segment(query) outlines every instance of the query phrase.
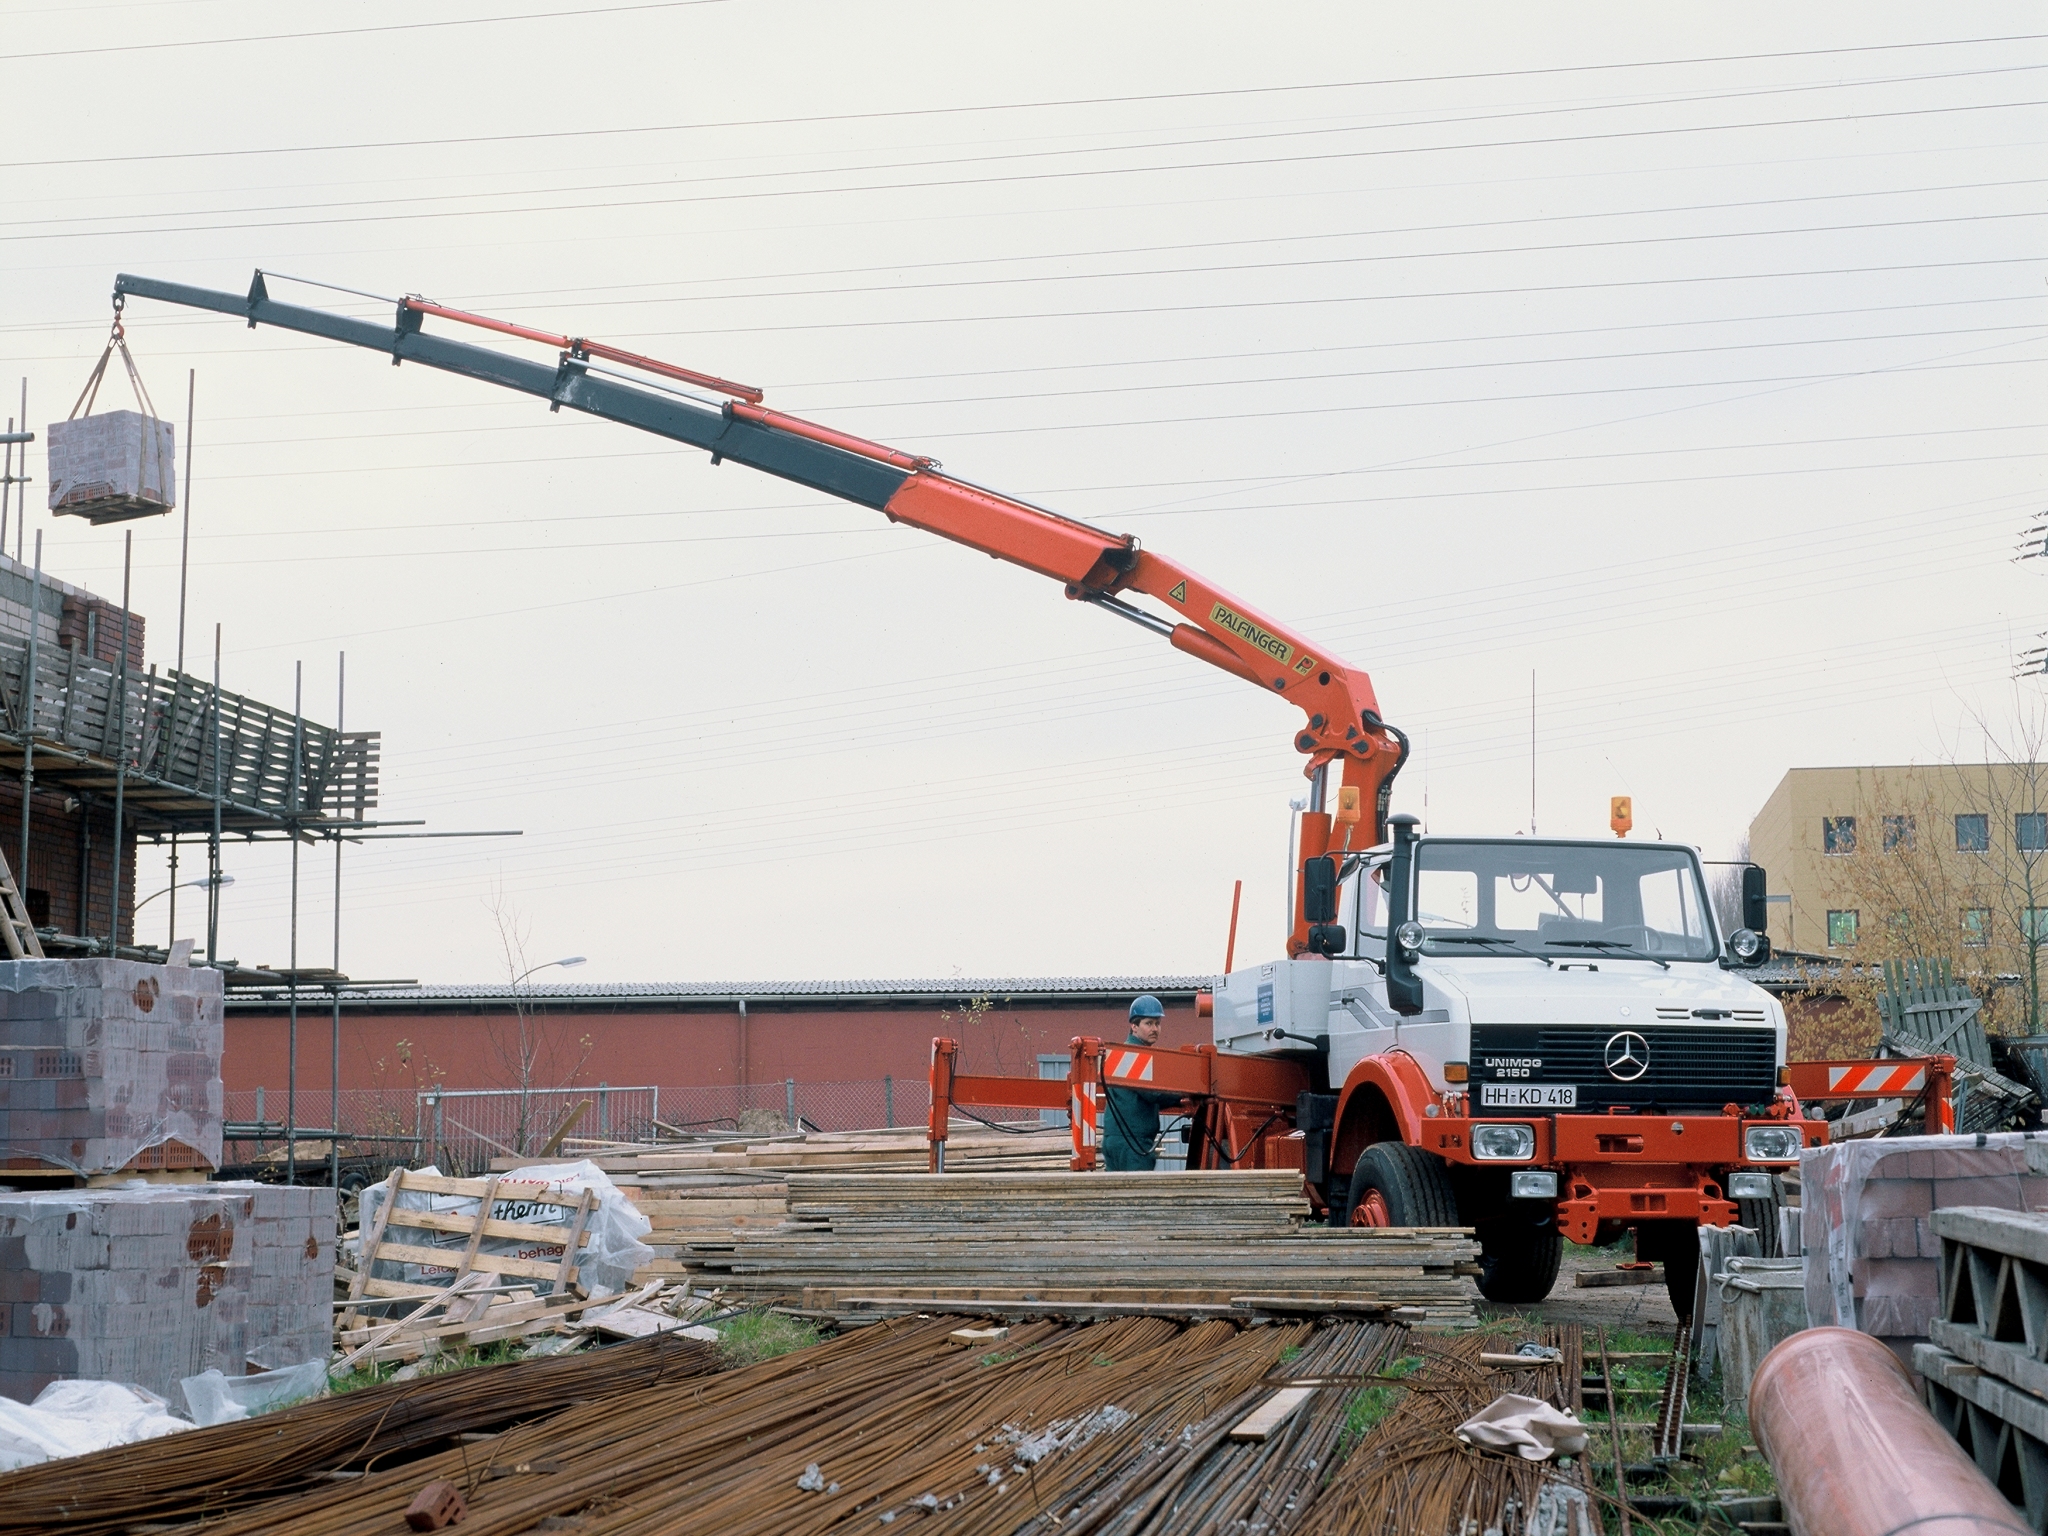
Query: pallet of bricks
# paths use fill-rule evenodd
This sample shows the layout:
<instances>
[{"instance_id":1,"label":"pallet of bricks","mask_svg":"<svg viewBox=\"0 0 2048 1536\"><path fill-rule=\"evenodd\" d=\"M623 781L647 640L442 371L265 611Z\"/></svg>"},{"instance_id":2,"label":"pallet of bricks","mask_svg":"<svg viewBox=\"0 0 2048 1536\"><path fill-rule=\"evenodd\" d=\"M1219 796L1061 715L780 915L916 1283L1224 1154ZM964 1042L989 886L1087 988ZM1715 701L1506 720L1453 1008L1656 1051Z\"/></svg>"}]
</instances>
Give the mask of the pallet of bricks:
<instances>
[{"instance_id":1,"label":"pallet of bricks","mask_svg":"<svg viewBox=\"0 0 2048 1536\"><path fill-rule=\"evenodd\" d=\"M678 1246L676 1264L697 1288L780 1303L851 1326L904 1312L945 1309L1006 1315L1111 1316L1126 1312L1198 1317L1346 1313L1451 1327L1473 1322L1477 1246L1463 1229L1332 1228L1310 1223L1299 1174L1287 1172L1116 1174L950 1172L882 1177L845 1173L788 1174L789 1214L778 1226L686 1241Z\"/></svg>"},{"instance_id":2,"label":"pallet of bricks","mask_svg":"<svg viewBox=\"0 0 2048 1536\"><path fill-rule=\"evenodd\" d=\"M2038 1532L2048 1531L2048 1215L1983 1207L1960 1207L1932 1212L1930 1225L1939 1243L1940 1311L1930 1324L1930 1341L1916 1346L1912 1363L1925 1381L1928 1404L1939 1421Z\"/></svg>"},{"instance_id":3,"label":"pallet of bricks","mask_svg":"<svg viewBox=\"0 0 2048 1536\"><path fill-rule=\"evenodd\" d=\"M1854 1328L1884 1340L1908 1366L1941 1309L1940 1240L1933 1222L1941 1212L1960 1207L1993 1207L2013 1212L2048 1211L2048 1139L2034 1132L1854 1140L1807 1151L1800 1162L1806 1311L1809 1323Z\"/></svg>"}]
</instances>

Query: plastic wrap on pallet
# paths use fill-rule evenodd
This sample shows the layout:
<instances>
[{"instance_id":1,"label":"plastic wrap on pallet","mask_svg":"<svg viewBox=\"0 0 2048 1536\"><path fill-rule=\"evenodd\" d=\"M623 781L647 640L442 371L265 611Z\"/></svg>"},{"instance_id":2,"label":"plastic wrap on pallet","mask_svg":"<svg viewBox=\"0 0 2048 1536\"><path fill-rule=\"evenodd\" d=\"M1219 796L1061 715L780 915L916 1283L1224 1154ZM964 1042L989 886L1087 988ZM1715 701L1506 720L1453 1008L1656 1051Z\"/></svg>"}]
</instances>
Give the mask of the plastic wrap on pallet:
<instances>
[{"instance_id":1,"label":"plastic wrap on pallet","mask_svg":"<svg viewBox=\"0 0 2048 1536\"><path fill-rule=\"evenodd\" d=\"M109 959L0 961L0 1182L8 1165L60 1168L79 1174L219 1166L222 1147L222 979L217 970Z\"/></svg>"},{"instance_id":2,"label":"plastic wrap on pallet","mask_svg":"<svg viewBox=\"0 0 2048 1536\"><path fill-rule=\"evenodd\" d=\"M107 1380L133 1383L177 1403L183 1380L212 1368L234 1377L326 1359L331 1349L337 1201L332 1189L244 1183L135 1185L0 1195L0 1311L11 1325L0 1333L0 1396L30 1403L52 1380Z\"/></svg>"},{"instance_id":3,"label":"plastic wrap on pallet","mask_svg":"<svg viewBox=\"0 0 2048 1536\"><path fill-rule=\"evenodd\" d=\"M636 1269L655 1260L655 1252L643 1242L653 1229L650 1221L593 1161L527 1166L504 1173L489 1216L493 1220L562 1227L565 1239L574 1209L536 1201L522 1194L520 1185L573 1194L591 1189L598 1197L586 1225L578 1268L578 1284L587 1296L624 1291ZM445 1267L378 1259L371 1277L413 1285L439 1285L451 1282L470 1235L407 1228L407 1246L449 1248L451 1263ZM398 1209L428 1211L474 1217L479 1198L406 1189L398 1193ZM498 1255L552 1261L560 1256L561 1245L537 1245L530 1240L484 1237L479 1247L479 1256ZM361 1230L371 1231L389 1188L381 1183L365 1189L360 1199ZM487 1259L481 1256L473 1267L489 1271ZM431 1166L420 1172L437 1174Z\"/></svg>"},{"instance_id":4,"label":"plastic wrap on pallet","mask_svg":"<svg viewBox=\"0 0 2048 1536\"><path fill-rule=\"evenodd\" d=\"M172 510L176 506L175 435L172 423L133 411L107 411L48 425L48 510L94 518L147 515Z\"/></svg>"},{"instance_id":5,"label":"plastic wrap on pallet","mask_svg":"<svg viewBox=\"0 0 2048 1536\"><path fill-rule=\"evenodd\" d=\"M1859 1140L1806 1150L1801 1159L1805 1297L1809 1326L1848 1326L1882 1339L1906 1362L1939 1311L1939 1243L1928 1220L1933 1210L1972 1205L2024 1211L2048 1210L2048 1139L2037 1133L2008 1133Z\"/></svg>"}]
</instances>

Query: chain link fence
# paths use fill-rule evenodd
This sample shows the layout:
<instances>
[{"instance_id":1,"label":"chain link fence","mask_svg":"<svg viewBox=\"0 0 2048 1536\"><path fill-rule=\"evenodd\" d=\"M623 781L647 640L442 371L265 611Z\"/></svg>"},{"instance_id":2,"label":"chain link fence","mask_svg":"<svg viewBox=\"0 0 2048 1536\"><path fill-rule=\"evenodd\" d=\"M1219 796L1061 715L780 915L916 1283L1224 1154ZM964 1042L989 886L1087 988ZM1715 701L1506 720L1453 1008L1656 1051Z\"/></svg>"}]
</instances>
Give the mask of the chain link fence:
<instances>
[{"instance_id":1,"label":"chain link fence","mask_svg":"<svg viewBox=\"0 0 2048 1536\"><path fill-rule=\"evenodd\" d=\"M348 1089L339 1096L342 1155L347 1162L420 1165L431 1161L450 1174L467 1175L486 1170L494 1157L536 1155L582 1104L586 1105L565 1139L652 1142L677 1132L771 1135L795 1129L838 1132L888 1128L922 1130L930 1111L929 1083L920 1076L843 1082L781 1081L740 1085L674 1087L601 1085L539 1089ZM229 1140L223 1161L231 1168L261 1168L285 1162L285 1122L289 1113L285 1091L259 1088L225 1094L225 1119L252 1134ZM300 1162L326 1163L329 1147L304 1141L305 1128L328 1129L330 1094L310 1088L298 1093L294 1123L301 1129ZM976 1116L1012 1121L1035 1119L1036 1109L979 1109Z\"/></svg>"},{"instance_id":2,"label":"chain link fence","mask_svg":"<svg viewBox=\"0 0 2048 1536\"><path fill-rule=\"evenodd\" d=\"M299 1128L299 1163L325 1165L331 1152L326 1139L306 1140L307 1130L328 1131L334 1101L328 1089L305 1089L297 1095L295 1107L286 1091L261 1088L224 1092L224 1168L266 1176L287 1164L287 1124ZM393 1166L418 1162L421 1151L414 1090L406 1089L344 1089L339 1096L339 1121L343 1157L347 1162Z\"/></svg>"}]
</instances>

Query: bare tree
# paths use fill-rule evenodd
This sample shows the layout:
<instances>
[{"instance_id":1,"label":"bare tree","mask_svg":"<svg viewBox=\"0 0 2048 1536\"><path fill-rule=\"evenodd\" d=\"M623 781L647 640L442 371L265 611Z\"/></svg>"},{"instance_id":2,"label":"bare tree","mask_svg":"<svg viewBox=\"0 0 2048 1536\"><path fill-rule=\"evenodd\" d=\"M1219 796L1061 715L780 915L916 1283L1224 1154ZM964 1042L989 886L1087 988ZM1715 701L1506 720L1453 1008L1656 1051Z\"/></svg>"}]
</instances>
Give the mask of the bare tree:
<instances>
[{"instance_id":1,"label":"bare tree","mask_svg":"<svg viewBox=\"0 0 2048 1536\"><path fill-rule=\"evenodd\" d=\"M1831 863L1835 898L1859 913L1853 958L1858 975L1833 979L1832 988L1854 1005L1857 1032L1876 1036L1875 996L1886 960L1924 957L1944 960L1984 998L1986 1025L2003 1033L2041 1033L2042 950L2048 939L2048 769L2039 759L2048 724L2038 709L2019 712L2013 731L2003 739L1979 718L1985 760L1969 763L1951 760L1934 775L1873 775L1867 819L1854 853Z\"/></svg>"},{"instance_id":2,"label":"bare tree","mask_svg":"<svg viewBox=\"0 0 2048 1536\"><path fill-rule=\"evenodd\" d=\"M1989 847L1975 856L1985 862L1993 934L1985 948L2014 966L2023 979L2025 1034L2042 1032L2042 948L2048 941L2048 813L2048 765L2041 761L2043 744L2048 741L2048 721L2038 700L2016 711L2013 728L2002 740L1981 715L1975 720L1986 749L1983 766L1951 764L1960 799L1986 818Z\"/></svg>"},{"instance_id":3,"label":"bare tree","mask_svg":"<svg viewBox=\"0 0 2048 1536\"><path fill-rule=\"evenodd\" d=\"M545 1028L539 1011L521 985L536 967L528 959L529 926L500 888L495 888L488 902L498 933L512 1006L511 1017L487 1012L485 1032L505 1086L518 1090L518 1112L512 1150L522 1156L547 1137L534 1135L534 1092L571 1087L583 1070L595 1045L588 1033L578 1038L574 1057L558 1032Z\"/></svg>"}]
</instances>

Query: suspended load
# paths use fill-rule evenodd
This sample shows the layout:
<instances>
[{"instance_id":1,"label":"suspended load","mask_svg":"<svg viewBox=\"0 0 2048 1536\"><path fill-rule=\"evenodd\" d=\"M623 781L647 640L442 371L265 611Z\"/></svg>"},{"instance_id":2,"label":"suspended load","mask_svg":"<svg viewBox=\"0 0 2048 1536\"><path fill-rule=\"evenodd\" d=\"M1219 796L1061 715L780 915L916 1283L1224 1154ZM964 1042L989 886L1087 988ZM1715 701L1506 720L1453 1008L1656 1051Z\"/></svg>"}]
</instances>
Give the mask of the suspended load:
<instances>
[{"instance_id":1,"label":"suspended load","mask_svg":"<svg viewBox=\"0 0 2048 1536\"><path fill-rule=\"evenodd\" d=\"M158 418L125 342L117 298L116 317L110 339L68 419L48 426L48 507L52 514L82 516L95 525L169 513L176 505L175 443L173 423ZM92 414L96 396L109 360L119 350L140 408Z\"/></svg>"}]
</instances>

